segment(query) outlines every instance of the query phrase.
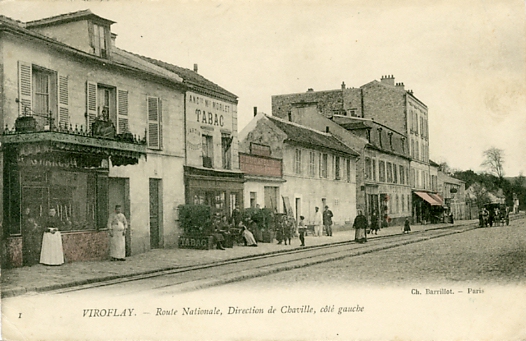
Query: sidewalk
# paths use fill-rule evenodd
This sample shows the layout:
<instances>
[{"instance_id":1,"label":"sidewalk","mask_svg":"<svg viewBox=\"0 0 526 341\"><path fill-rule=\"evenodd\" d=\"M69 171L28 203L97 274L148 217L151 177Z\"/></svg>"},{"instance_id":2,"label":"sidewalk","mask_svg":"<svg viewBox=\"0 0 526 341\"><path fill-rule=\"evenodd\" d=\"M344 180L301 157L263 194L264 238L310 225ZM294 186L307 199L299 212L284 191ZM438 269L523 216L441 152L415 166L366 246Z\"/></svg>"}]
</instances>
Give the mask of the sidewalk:
<instances>
[{"instance_id":1,"label":"sidewalk","mask_svg":"<svg viewBox=\"0 0 526 341\"><path fill-rule=\"evenodd\" d=\"M148 252L127 257L126 262L101 261L68 263L58 267L40 265L2 270L2 297L7 297L21 295L27 292L40 292L117 279L137 275L143 275L165 270L171 270L191 266L210 264L227 260L240 259L256 255L269 254L287 250L300 248L300 242L298 238L294 238L291 245L277 245L276 241L272 243L259 243L257 247L234 246L225 250L161 249L154 249ZM306 237L306 247L330 244L354 240L354 230L335 230L332 237L315 237L310 235ZM454 225L446 224L411 225L412 232L441 228L474 224L475 220L456 221ZM401 234L401 226L390 226L379 231L378 235L367 235L371 239L388 235Z\"/></svg>"}]
</instances>

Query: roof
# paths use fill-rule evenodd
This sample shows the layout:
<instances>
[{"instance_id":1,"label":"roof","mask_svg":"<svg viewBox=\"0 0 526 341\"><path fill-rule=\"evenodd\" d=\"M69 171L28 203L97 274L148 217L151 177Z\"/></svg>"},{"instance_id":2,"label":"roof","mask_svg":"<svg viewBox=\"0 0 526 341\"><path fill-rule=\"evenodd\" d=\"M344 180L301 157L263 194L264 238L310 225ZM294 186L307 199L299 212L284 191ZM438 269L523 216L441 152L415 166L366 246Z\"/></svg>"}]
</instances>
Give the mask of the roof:
<instances>
[{"instance_id":1,"label":"roof","mask_svg":"<svg viewBox=\"0 0 526 341\"><path fill-rule=\"evenodd\" d=\"M359 156L359 154L349 148L337 139L331 134L321 132L301 125L274 117L265 115L271 122L287 135L287 140L314 148L323 148L355 156Z\"/></svg>"},{"instance_id":2,"label":"roof","mask_svg":"<svg viewBox=\"0 0 526 341\"><path fill-rule=\"evenodd\" d=\"M85 20L90 19L94 19L98 21L101 21L109 25L116 22L101 17L92 13L88 8L87 10L83 10L64 14L32 21L26 22L26 27L29 28L40 26L54 25L74 21Z\"/></svg>"},{"instance_id":3,"label":"roof","mask_svg":"<svg viewBox=\"0 0 526 341\"><path fill-rule=\"evenodd\" d=\"M224 97L228 100L237 102L237 98L238 96L230 92L216 84L210 81L196 72L192 70L181 67L165 62L144 56L136 55L149 62L159 66L177 74L182 78L184 83L191 87L195 87L204 92L210 95L215 96L219 95Z\"/></svg>"},{"instance_id":4,"label":"roof","mask_svg":"<svg viewBox=\"0 0 526 341\"><path fill-rule=\"evenodd\" d=\"M157 76L174 83L178 83L179 86L183 86L182 79L176 74L144 60L136 57L132 54L117 48L111 47L114 53L110 59L106 59L77 49L69 45L27 28L25 23L0 15L0 30L5 30L24 35L40 40L60 50L97 61L105 65L110 65L132 71L145 73L149 76ZM81 11L79 15L95 15L88 11Z\"/></svg>"}]
</instances>

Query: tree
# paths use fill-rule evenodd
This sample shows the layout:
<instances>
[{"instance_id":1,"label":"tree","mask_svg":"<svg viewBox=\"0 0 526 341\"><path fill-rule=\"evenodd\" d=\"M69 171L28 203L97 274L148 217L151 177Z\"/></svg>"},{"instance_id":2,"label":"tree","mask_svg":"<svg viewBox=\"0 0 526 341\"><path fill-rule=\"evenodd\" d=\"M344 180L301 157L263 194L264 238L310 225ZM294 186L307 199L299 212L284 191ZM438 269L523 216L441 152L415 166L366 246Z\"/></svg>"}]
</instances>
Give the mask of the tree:
<instances>
[{"instance_id":1,"label":"tree","mask_svg":"<svg viewBox=\"0 0 526 341\"><path fill-rule=\"evenodd\" d=\"M487 189L482 184L477 182L478 183L475 183L470 187L473 197L472 199L478 208L480 208L484 205L491 202Z\"/></svg>"},{"instance_id":2,"label":"tree","mask_svg":"<svg viewBox=\"0 0 526 341\"><path fill-rule=\"evenodd\" d=\"M483 151L483 155L485 159L481 165L487 169L489 173L494 175L498 177L499 179L503 179L504 175L504 171L503 167L504 161L504 150L492 147L490 149Z\"/></svg>"}]
</instances>

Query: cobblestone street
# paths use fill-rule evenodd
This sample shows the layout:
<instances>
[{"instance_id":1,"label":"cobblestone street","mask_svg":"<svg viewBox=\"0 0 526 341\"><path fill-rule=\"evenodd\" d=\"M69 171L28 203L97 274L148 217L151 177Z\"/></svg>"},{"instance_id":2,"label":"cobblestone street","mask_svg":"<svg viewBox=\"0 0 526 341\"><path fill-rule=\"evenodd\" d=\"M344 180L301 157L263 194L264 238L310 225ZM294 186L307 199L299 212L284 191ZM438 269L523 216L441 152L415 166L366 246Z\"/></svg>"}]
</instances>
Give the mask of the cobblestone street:
<instances>
[{"instance_id":1,"label":"cobblestone street","mask_svg":"<svg viewBox=\"0 0 526 341\"><path fill-rule=\"evenodd\" d=\"M236 286L253 288L256 286L267 287L273 283L311 283L321 286L338 283L352 284L367 283L373 285L403 285L419 283L441 283L473 282L479 284L526 284L526 224L524 219L513 222L508 226L477 229L463 233L430 240L422 243L412 244L350 258L271 275L234 284Z\"/></svg>"}]
</instances>

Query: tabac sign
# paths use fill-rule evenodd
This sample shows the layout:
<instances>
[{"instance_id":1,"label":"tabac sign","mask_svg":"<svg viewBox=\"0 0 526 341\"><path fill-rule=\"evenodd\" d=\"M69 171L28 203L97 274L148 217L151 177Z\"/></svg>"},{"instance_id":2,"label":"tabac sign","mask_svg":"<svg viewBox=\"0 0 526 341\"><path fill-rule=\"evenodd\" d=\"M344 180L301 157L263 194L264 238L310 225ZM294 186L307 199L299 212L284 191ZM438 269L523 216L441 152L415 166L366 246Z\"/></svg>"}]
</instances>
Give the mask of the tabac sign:
<instances>
[{"instance_id":1,"label":"tabac sign","mask_svg":"<svg viewBox=\"0 0 526 341\"><path fill-rule=\"evenodd\" d=\"M189 92L187 95L187 101L186 105L187 111L187 121L192 122L198 125L207 126L211 128L219 128L232 129L232 117L236 109L235 104L208 97L202 95Z\"/></svg>"}]
</instances>

